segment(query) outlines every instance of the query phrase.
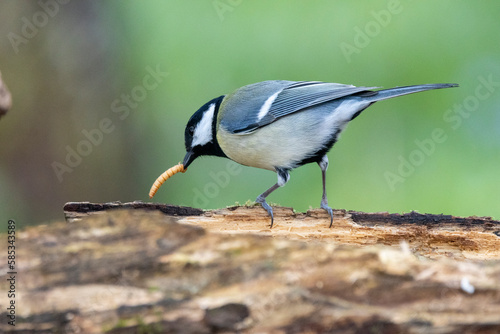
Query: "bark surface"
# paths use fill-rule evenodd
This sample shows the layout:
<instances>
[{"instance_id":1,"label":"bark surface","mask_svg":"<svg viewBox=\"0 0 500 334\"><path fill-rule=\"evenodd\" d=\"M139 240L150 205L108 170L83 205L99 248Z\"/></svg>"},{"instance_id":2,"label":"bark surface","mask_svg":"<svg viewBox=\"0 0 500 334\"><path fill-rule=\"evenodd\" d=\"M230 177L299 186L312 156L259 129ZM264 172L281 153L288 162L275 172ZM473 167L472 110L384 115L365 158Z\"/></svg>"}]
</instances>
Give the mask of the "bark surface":
<instances>
[{"instance_id":1,"label":"bark surface","mask_svg":"<svg viewBox=\"0 0 500 334\"><path fill-rule=\"evenodd\" d=\"M238 207L209 211L165 205L134 202L122 204L67 203L65 210L69 221L33 227L17 232L18 283L16 327L11 327L2 321L0 329L6 332L73 333L232 333L315 333L324 332L349 333L500 333L500 222L487 218L463 218L441 215L365 213L336 210L333 227L328 229L329 217L321 209L298 214L287 208L275 208L275 226L269 230L269 217L261 207ZM8 289L6 260L0 266L0 287ZM5 306L0 317L6 319ZM6 235L1 235L2 243L6 243Z\"/></svg>"}]
</instances>

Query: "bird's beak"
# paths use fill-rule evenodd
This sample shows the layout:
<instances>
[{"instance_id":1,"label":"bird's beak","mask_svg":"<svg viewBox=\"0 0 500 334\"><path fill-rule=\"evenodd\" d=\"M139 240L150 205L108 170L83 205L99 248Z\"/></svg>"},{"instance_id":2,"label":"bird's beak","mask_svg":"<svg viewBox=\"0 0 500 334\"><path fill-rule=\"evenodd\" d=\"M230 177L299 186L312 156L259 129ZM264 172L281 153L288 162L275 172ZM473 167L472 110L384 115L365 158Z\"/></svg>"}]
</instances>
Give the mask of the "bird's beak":
<instances>
[{"instance_id":1,"label":"bird's beak","mask_svg":"<svg viewBox=\"0 0 500 334\"><path fill-rule=\"evenodd\" d=\"M188 151L185 156L183 162L184 169L188 169L186 168L195 160L197 156L196 155L193 151Z\"/></svg>"}]
</instances>

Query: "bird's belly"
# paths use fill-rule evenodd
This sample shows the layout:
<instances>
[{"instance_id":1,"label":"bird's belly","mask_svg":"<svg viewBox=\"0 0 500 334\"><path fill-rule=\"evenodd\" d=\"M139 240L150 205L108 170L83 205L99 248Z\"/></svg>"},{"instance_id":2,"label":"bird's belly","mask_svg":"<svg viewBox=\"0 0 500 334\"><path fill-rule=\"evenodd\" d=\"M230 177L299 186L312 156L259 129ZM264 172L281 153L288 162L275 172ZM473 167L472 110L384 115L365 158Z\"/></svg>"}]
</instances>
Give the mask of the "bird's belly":
<instances>
[{"instance_id":1,"label":"bird's belly","mask_svg":"<svg viewBox=\"0 0 500 334\"><path fill-rule=\"evenodd\" d=\"M217 130L217 139L221 148L228 157L241 164L274 171L276 167L292 169L298 166L299 162L311 157L326 146L332 137L338 135L347 122L341 122L332 115L320 117L314 113L310 113L303 111L282 118L249 134L233 134L221 127Z\"/></svg>"}]
</instances>

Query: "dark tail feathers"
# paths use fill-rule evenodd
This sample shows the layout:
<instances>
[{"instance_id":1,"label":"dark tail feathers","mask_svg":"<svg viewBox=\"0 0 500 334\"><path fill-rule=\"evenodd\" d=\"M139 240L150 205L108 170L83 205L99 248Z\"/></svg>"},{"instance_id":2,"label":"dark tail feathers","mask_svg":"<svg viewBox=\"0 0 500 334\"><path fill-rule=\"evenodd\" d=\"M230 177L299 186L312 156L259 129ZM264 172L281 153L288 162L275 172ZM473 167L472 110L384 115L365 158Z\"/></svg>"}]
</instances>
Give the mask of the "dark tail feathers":
<instances>
[{"instance_id":1,"label":"dark tail feathers","mask_svg":"<svg viewBox=\"0 0 500 334\"><path fill-rule=\"evenodd\" d=\"M422 85L416 85L412 86L398 87L376 91L375 94L366 97L367 101L374 102L391 98L409 94L429 90L447 88L454 87L458 87L458 84L424 84Z\"/></svg>"}]
</instances>

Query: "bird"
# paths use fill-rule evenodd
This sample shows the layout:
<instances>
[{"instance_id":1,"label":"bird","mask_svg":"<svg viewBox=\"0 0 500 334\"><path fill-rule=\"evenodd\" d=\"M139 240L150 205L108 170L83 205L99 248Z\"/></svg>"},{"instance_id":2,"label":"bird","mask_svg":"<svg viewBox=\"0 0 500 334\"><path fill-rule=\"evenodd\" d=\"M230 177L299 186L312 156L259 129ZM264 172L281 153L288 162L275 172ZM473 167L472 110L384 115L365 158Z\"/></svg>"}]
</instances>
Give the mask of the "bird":
<instances>
[{"instance_id":1,"label":"bird","mask_svg":"<svg viewBox=\"0 0 500 334\"><path fill-rule=\"evenodd\" d=\"M277 173L277 182L258 196L256 200L267 212L271 219L271 229L274 222L273 208L265 201L267 197L278 188L283 187L289 180L291 170L306 164L313 163L318 164L322 174L322 195L320 207L328 212L330 219L330 228L333 223L333 210L328 204L326 189L326 173L329 163L327 154L336 142L347 124L375 102L413 93L459 86L452 83L415 85L383 89L317 81L302 81L270 80L247 85L240 88L229 94L220 96L207 102L192 115L185 128L185 143L186 153L182 163L184 170L199 156L215 156L228 158L242 165L273 171Z\"/></svg>"}]
</instances>

